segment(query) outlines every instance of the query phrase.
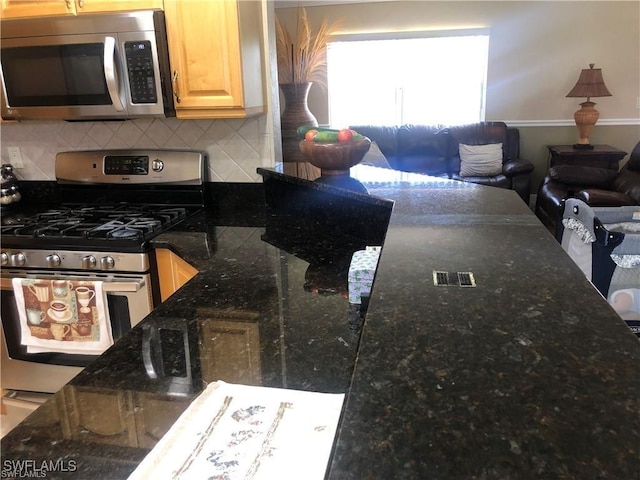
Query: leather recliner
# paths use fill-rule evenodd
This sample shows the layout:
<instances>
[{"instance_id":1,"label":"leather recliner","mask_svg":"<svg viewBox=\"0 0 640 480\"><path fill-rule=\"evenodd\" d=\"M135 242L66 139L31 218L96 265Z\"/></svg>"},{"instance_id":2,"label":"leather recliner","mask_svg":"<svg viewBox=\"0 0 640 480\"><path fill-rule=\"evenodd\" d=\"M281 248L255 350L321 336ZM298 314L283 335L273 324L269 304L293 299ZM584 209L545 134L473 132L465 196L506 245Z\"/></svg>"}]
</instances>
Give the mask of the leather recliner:
<instances>
[{"instance_id":1,"label":"leather recliner","mask_svg":"<svg viewBox=\"0 0 640 480\"><path fill-rule=\"evenodd\" d=\"M451 178L457 180L511 189L515 190L528 205L529 200L531 175L534 168L533 163L520 158L520 138L518 129L509 127L503 122L481 122L473 124L453 127L443 127L420 125L382 126L367 125L351 126L351 128L375 141L391 167L397 170ZM484 176L460 176L459 143L470 145L481 145L503 143L502 171L496 175Z\"/></svg>"},{"instance_id":2,"label":"leather recliner","mask_svg":"<svg viewBox=\"0 0 640 480\"><path fill-rule=\"evenodd\" d=\"M562 237L563 226L561 222L565 200L569 198L578 198L593 207L613 207L631 205L640 205L640 141L630 155L629 159L620 171L594 167L570 165L560 165L552 167L543 180L537 194L535 210L536 215L555 237L559 242Z\"/></svg>"}]
</instances>

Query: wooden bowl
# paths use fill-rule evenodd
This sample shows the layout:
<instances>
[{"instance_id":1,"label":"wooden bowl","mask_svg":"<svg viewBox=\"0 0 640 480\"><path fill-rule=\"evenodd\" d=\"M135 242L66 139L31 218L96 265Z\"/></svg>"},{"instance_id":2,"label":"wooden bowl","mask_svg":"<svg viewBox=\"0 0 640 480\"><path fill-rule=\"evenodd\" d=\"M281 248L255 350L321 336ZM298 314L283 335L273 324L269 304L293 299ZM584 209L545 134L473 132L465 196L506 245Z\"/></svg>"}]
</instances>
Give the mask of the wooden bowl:
<instances>
[{"instance_id":1,"label":"wooden bowl","mask_svg":"<svg viewBox=\"0 0 640 480\"><path fill-rule=\"evenodd\" d=\"M360 162L368 151L370 147L371 142L369 138L365 137L363 139L346 143L325 143L303 140L299 141L299 147L306 160L313 165L321 169L323 175L339 175L348 174L350 168Z\"/></svg>"}]
</instances>

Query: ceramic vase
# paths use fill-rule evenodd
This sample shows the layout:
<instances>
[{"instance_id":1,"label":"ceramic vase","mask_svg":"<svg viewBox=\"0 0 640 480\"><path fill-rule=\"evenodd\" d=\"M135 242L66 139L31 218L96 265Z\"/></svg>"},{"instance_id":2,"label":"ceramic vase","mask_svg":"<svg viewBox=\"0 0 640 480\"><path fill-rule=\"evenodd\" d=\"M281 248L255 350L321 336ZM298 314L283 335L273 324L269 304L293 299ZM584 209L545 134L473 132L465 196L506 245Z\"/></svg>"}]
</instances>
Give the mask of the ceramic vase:
<instances>
[{"instance_id":1,"label":"ceramic vase","mask_svg":"<svg viewBox=\"0 0 640 480\"><path fill-rule=\"evenodd\" d=\"M283 147L283 160L286 162L305 162L298 146L297 130L299 126L306 125L318 126L317 120L308 107L308 96L312 82L304 83L291 83L279 85L285 101L285 107L281 115L281 131Z\"/></svg>"}]
</instances>

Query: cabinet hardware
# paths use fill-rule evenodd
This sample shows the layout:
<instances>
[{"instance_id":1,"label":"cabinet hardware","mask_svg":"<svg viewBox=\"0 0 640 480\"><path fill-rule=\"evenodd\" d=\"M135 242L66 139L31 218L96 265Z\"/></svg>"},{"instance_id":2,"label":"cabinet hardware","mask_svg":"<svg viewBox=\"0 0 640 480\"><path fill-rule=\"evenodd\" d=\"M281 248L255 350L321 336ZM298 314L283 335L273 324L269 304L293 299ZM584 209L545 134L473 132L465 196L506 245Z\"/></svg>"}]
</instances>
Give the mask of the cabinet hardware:
<instances>
[{"instance_id":1,"label":"cabinet hardware","mask_svg":"<svg viewBox=\"0 0 640 480\"><path fill-rule=\"evenodd\" d=\"M179 95L177 80L178 76L178 72L174 70L172 78L173 87L173 91L176 102L179 103L181 102L181 99Z\"/></svg>"}]
</instances>

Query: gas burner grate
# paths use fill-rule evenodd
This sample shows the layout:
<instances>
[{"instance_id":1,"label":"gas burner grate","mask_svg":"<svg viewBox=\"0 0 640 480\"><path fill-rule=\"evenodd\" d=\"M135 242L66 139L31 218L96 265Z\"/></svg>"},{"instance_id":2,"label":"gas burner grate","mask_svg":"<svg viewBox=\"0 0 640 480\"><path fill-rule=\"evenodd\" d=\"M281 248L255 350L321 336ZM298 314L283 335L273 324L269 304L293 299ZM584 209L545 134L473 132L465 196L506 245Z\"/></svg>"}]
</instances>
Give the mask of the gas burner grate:
<instances>
[{"instance_id":1,"label":"gas burner grate","mask_svg":"<svg viewBox=\"0 0 640 480\"><path fill-rule=\"evenodd\" d=\"M106 238L123 239L143 239L145 232L143 229L125 226L108 232L107 231Z\"/></svg>"},{"instance_id":2,"label":"gas burner grate","mask_svg":"<svg viewBox=\"0 0 640 480\"><path fill-rule=\"evenodd\" d=\"M49 209L24 219L18 224L3 226L0 234L36 238L84 239L90 244L91 239L139 241L148 239L173 225L187 216L187 209L178 207L161 207L150 205L112 204L111 205L87 206L79 205Z\"/></svg>"}]
</instances>

